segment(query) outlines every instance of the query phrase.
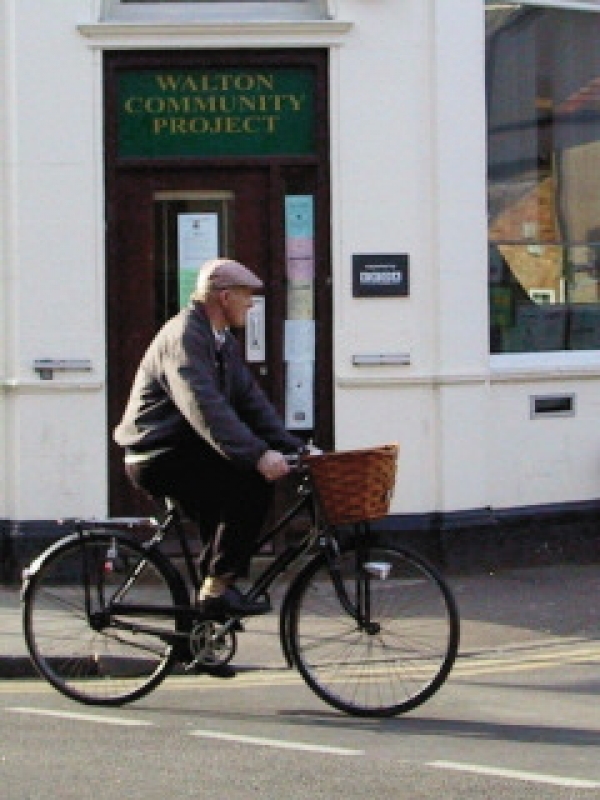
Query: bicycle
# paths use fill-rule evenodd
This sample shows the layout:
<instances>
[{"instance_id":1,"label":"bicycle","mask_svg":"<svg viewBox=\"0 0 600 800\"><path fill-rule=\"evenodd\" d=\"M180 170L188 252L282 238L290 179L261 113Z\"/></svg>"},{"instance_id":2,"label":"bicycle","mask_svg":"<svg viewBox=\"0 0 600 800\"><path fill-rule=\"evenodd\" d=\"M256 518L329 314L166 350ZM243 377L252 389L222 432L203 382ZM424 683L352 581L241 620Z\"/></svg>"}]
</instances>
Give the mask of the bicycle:
<instances>
[{"instance_id":1,"label":"bicycle","mask_svg":"<svg viewBox=\"0 0 600 800\"><path fill-rule=\"evenodd\" d=\"M409 711L429 699L448 678L459 648L459 615L452 592L436 568L406 547L387 544L370 530L370 519L386 513L395 477L396 446L303 458L299 465L298 495L280 518L257 542L257 553L294 519L308 519L306 530L263 569L246 592L251 600L266 596L275 580L296 564L300 567L288 584L279 611L279 638L288 667L295 666L308 686L326 703L351 715L384 718ZM22 593L24 633L30 656L39 673L61 693L81 703L110 706L132 702L153 690L179 662L187 669L225 664L233 657L243 625L239 618L205 619L191 601L201 583L177 506L167 498L166 515L161 523L152 518L70 519L74 531L53 544L24 571ZM171 532L178 538L188 578L158 547ZM345 459L354 475L350 492L339 472ZM324 480L319 470L333 464L339 473ZM332 511L331 499L337 490L341 505ZM363 468L374 457L375 469ZM341 525L349 517L350 532Z\"/></svg>"}]
</instances>

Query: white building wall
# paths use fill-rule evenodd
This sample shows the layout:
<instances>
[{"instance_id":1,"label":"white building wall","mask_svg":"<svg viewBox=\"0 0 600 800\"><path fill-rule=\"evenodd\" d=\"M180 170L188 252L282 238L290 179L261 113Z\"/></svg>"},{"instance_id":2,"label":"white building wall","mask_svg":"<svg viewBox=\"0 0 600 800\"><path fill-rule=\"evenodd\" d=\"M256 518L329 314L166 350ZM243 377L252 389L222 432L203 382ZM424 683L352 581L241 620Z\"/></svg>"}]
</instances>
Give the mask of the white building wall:
<instances>
[{"instance_id":1,"label":"white building wall","mask_svg":"<svg viewBox=\"0 0 600 800\"><path fill-rule=\"evenodd\" d=\"M340 4L339 14L355 23L343 46L336 53L333 96L339 95L339 107L333 111L334 134L332 144L334 239L335 418L338 449L397 441L401 444L400 477L395 500L397 506L415 511L431 508L435 501L436 437L430 380L421 378L430 374L435 349L430 266L434 250L430 210L433 206L431 72L432 25L429 3L383 4L374 15L367 5L358 1ZM399 253L409 254L410 296L406 298L352 298L352 255L364 253ZM368 354L408 353L411 366L352 366L353 355ZM424 473L431 477L424 482L418 475Z\"/></svg>"},{"instance_id":2,"label":"white building wall","mask_svg":"<svg viewBox=\"0 0 600 800\"><path fill-rule=\"evenodd\" d=\"M71 513L99 513L106 508L104 301L104 274L99 259L97 234L102 204L98 191L101 151L98 147L99 120L95 118L95 77L93 55L75 28L77 21L90 15L88 0L39 4L36 0L9 0L5 3L9 24L5 27L7 71L10 88L10 128L5 146L9 232L2 263L7 278L4 299L6 351L3 373L3 399L6 421L5 461L9 479L1 502L0 517L40 519ZM33 367L35 358L90 359L92 372L56 372L53 381L41 381Z\"/></svg>"},{"instance_id":3,"label":"white building wall","mask_svg":"<svg viewBox=\"0 0 600 800\"><path fill-rule=\"evenodd\" d=\"M558 362L488 356L483 3L466 0L404 0L373 4L364 0L337 0L335 18L353 24L331 51L331 100L332 244L334 279L334 373L336 440L339 449L396 441L402 446L394 512L427 512L583 500L597 496L600 441L597 424L599 367L595 354L572 354ZM5 0L0 9L1 64L0 145L2 187L0 213L0 453L0 519L46 519L61 515L105 514L107 498L103 228L104 218L101 71L101 47L262 46L260 30L245 39L234 31L195 37L190 31L114 32L91 42L76 27L96 22L100 3L95 0ZM351 269L353 253L409 253L411 286L408 298L352 298ZM567 391L576 393L576 415L560 419L530 420L529 395ZM56 373L53 381L41 381L32 366L35 358L89 358L91 372ZM309 32L265 35L264 46L322 46L327 37ZM352 356L364 353L408 353L408 366L354 367Z\"/></svg>"},{"instance_id":4,"label":"white building wall","mask_svg":"<svg viewBox=\"0 0 600 800\"><path fill-rule=\"evenodd\" d=\"M394 509L411 512L476 507L486 505L486 442L488 349L485 190L485 134L483 52L483 6L463 0L380 5L376 13L364 2L344 3L339 11L356 25L338 54L339 114L336 170L341 174L339 185L334 180L334 210L341 203L336 229L339 237L335 312L337 445L343 447L398 440L401 445L401 468ZM351 299L351 253L408 252L410 259L410 297ZM410 366L352 367L353 353L409 353Z\"/></svg>"},{"instance_id":5,"label":"white building wall","mask_svg":"<svg viewBox=\"0 0 600 800\"><path fill-rule=\"evenodd\" d=\"M9 142L10 118L10 83L9 18L7 5L3 3L0 7L0 97L2 101L0 105L0 499L0 518L5 512L5 500L7 493L8 459L7 446L7 418L6 397L2 385L2 377L6 374L8 347L8 323L7 316L9 304L8 296L9 292L9 241L10 219L9 161L10 157Z\"/></svg>"},{"instance_id":6,"label":"white building wall","mask_svg":"<svg viewBox=\"0 0 600 800\"><path fill-rule=\"evenodd\" d=\"M362 3L343 4L342 10L356 25L340 53L340 162L346 184L338 194L341 201L336 302L336 394L337 446L342 447L398 440L402 448L400 476L393 508L394 512L449 511L487 507L498 508L587 500L597 497L600 461L600 433L596 424L600 357L594 352L490 356L488 340L486 177L484 65L484 6L467 0L433 1L377 9L377 15ZM411 295L405 300L351 299L350 262L352 252L409 252L411 260ZM574 393L576 413L570 417L530 418L530 395ZM353 352L410 352L410 367L352 368ZM357 128L355 108L373 107L376 97L378 115L361 114ZM359 200L347 184L357 173L362 180ZM382 96L399 96L400 116ZM369 129L391 130L387 144ZM367 85L378 74L381 95ZM563 7L582 9L584 5L564 3Z\"/></svg>"},{"instance_id":7,"label":"white building wall","mask_svg":"<svg viewBox=\"0 0 600 800\"><path fill-rule=\"evenodd\" d=\"M490 487L489 502L492 507L508 507L592 499L598 497L600 466L600 442L598 432L598 416L600 409L600 395L597 378L556 378L548 381L520 379L516 376L508 381L498 381L493 383L491 404L493 424L488 426ZM575 412L573 416L530 419L530 399L532 395L564 394L575 393Z\"/></svg>"}]
</instances>

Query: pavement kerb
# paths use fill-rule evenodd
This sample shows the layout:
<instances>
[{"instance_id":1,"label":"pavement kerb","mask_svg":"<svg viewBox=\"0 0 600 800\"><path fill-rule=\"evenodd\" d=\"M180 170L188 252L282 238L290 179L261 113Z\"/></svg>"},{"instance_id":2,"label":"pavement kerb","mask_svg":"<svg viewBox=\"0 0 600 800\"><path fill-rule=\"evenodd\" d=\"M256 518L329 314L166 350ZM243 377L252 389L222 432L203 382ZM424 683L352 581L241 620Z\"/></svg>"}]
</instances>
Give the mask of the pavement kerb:
<instances>
[{"instance_id":1,"label":"pavement kerb","mask_svg":"<svg viewBox=\"0 0 600 800\"><path fill-rule=\"evenodd\" d=\"M479 653L492 653L503 649L535 647L542 641L570 642L576 636L595 645L600 641L600 604L593 601L600 596L600 563L586 564L568 564L503 570L472 575L447 575L448 580L456 596L462 620L461 655L468 656ZM273 592L274 611L264 616L251 618L245 621L246 630L238 637L238 650L233 663L241 670L278 670L286 667L278 636L278 608L283 584ZM18 586L0 587L0 679L32 677L36 674L28 657L22 629L22 612Z\"/></svg>"}]
</instances>

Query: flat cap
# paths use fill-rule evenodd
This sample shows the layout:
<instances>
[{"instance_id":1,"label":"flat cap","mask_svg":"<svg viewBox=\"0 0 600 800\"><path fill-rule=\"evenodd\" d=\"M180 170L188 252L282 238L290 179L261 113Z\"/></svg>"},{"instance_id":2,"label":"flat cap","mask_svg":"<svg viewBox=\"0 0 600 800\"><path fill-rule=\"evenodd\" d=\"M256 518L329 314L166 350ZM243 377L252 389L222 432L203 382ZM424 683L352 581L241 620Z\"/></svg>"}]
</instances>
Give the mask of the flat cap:
<instances>
[{"instance_id":1,"label":"flat cap","mask_svg":"<svg viewBox=\"0 0 600 800\"><path fill-rule=\"evenodd\" d=\"M204 294L210 291L238 287L243 287L258 290L263 288L263 282L251 271L239 262L229 259L221 258L207 261L200 267L197 278L196 287L197 291Z\"/></svg>"}]
</instances>

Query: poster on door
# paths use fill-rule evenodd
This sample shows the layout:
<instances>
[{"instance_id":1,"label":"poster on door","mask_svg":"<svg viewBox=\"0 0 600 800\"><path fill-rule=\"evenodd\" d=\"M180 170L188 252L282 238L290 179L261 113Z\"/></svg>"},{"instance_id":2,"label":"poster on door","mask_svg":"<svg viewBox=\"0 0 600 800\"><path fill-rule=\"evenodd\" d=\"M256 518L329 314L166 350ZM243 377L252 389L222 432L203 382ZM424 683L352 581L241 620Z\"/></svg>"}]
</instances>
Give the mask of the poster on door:
<instances>
[{"instance_id":1,"label":"poster on door","mask_svg":"<svg viewBox=\"0 0 600 800\"><path fill-rule=\"evenodd\" d=\"M287 319L314 319L314 291L315 269L314 246L314 201L312 195L290 195L285 197L285 234L287 297Z\"/></svg>"},{"instance_id":2,"label":"poster on door","mask_svg":"<svg viewBox=\"0 0 600 800\"><path fill-rule=\"evenodd\" d=\"M177 215L178 243L178 269L179 303L180 308L187 305L191 294L194 290L198 269L205 261L218 257L219 253L219 222L217 213L183 213Z\"/></svg>"},{"instance_id":3,"label":"poster on door","mask_svg":"<svg viewBox=\"0 0 600 800\"><path fill-rule=\"evenodd\" d=\"M286 426L290 429L309 430L314 427L314 385L315 337L314 302L315 287L314 199L312 195L288 195L285 199L285 238L287 295L286 302L286 317L284 329L284 356L286 363L286 378L285 411Z\"/></svg>"}]
</instances>

